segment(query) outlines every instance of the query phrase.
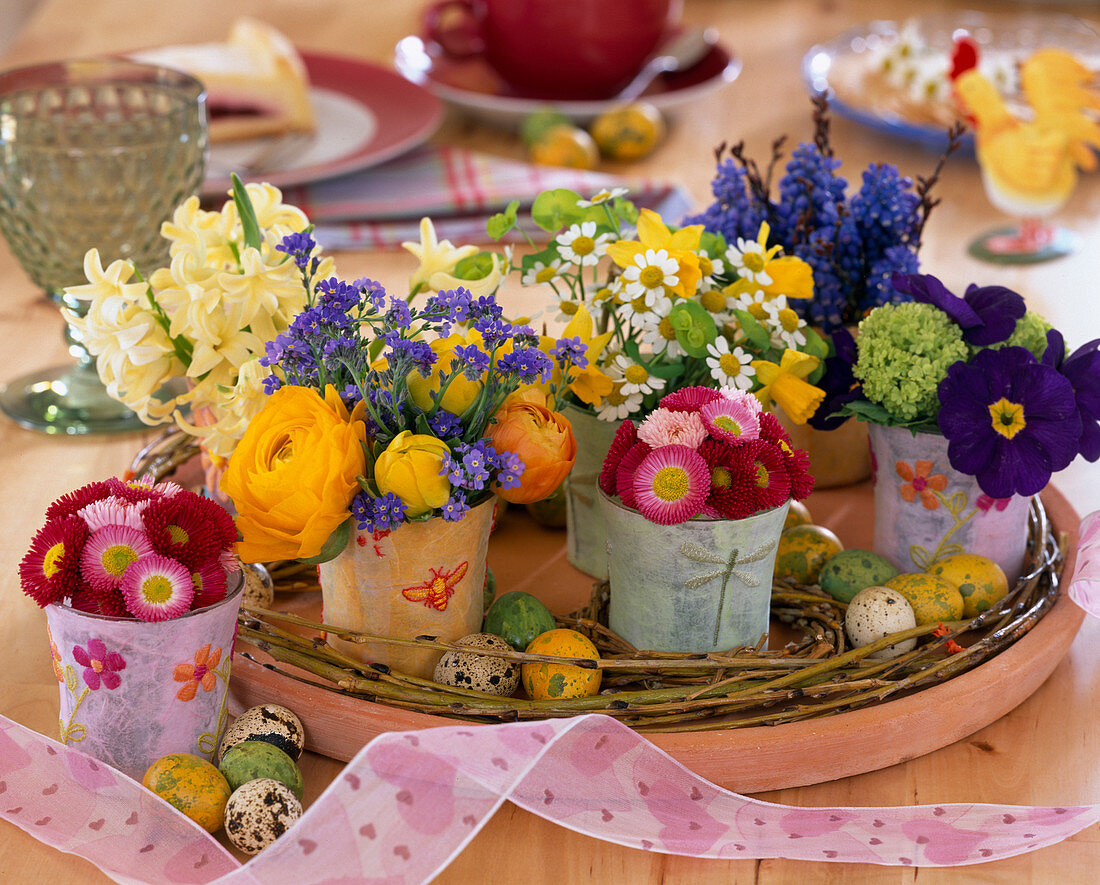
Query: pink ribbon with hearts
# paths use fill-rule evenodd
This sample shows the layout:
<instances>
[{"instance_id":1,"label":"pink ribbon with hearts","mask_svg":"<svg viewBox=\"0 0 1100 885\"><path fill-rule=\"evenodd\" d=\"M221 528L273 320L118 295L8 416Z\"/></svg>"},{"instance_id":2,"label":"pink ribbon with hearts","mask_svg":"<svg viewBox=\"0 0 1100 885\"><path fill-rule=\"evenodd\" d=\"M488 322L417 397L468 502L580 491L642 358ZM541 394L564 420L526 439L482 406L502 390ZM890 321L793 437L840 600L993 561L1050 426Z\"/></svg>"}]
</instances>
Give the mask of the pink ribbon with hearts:
<instances>
[{"instance_id":1,"label":"pink ribbon with hearts","mask_svg":"<svg viewBox=\"0 0 1100 885\"><path fill-rule=\"evenodd\" d=\"M797 859L910 866L956 866L1003 859L1059 842L1100 820L1100 806L1044 807L954 804L895 807L801 808L767 803L724 790L699 777L617 720L596 714L565 719L483 726L463 725L381 735L366 745L292 828L261 854L243 866L206 832L129 777L85 755L0 716L0 816L46 844L85 858L119 882L252 883L362 882L395 884L427 881L448 865L506 799L545 819L586 835L634 848L696 857ZM1100 512L1085 519L1070 596L1092 614L1100 616Z\"/></svg>"}]
</instances>

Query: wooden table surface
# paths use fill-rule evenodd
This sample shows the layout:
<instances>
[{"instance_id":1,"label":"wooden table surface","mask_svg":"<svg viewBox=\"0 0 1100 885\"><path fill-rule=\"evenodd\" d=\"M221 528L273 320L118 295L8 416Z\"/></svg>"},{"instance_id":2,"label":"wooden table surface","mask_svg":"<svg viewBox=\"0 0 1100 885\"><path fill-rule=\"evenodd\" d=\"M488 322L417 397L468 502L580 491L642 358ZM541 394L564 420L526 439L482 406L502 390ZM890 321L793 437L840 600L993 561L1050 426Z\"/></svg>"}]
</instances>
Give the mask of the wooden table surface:
<instances>
[{"instance_id":1,"label":"wooden table surface","mask_svg":"<svg viewBox=\"0 0 1100 885\"><path fill-rule=\"evenodd\" d=\"M1017 710L971 737L911 762L844 780L763 795L769 801L801 805L892 805L965 801L1050 805L1100 802L1100 624L1088 620L1048 682ZM677 114L665 143L649 159L629 167L604 166L608 171L678 179L701 207L708 201L714 145L744 139L752 156L765 157L772 139L786 132L794 143L811 135L810 108L800 81L799 62L807 47L872 18L900 18L953 7L1013 11L1029 4L887 0L685 0L684 19L718 28L724 43L743 58L744 70L737 82ZM1061 844L1005 861L958 870L906 869L783 861L704 861L634 851L570 833L506 804L437 881L459 883L493 880L530 883L599 882L787 883L797 879L809 882L1094 882L1100 855L1100 833L1094 827ZM389 65L396 41L417 30L419 3L401 1L195 0L173 5L136 0L46 0L0 60L2 67L153 45L222 39L237 15L256 14L290 34L303 49L339 53ZM61 493L125 469L143 437L56 438L32 433L0 418L0 561L5 565L0 580L0 713L52 737L56 730L57 688L50 669L43 615L18 589L17 565L49 502ZM921 265L959 292L971 281L1004 284L1021 292L1077 345L1100 335L1100 173L1084 178L1060 218L1081 235L1085 246L1067 259L1026 268L994 269L968 258L963 246L976 233L1003 221L985 199L974 162L961 156L949 164L939 191L946 201L935 211L926 233ZM59 316L0 244L0 381L66 360ZM47 849L14 827L0 823L0 881L106 881L98 871L82 860ZM836 118L832 138L850 181L871 161L891 161L910 176L927 172L936 158L922 149ZM366 273L401 292L413 260L402 251L337 254L339 270L347 279ZM478 126L451 111L433 141L463 145L515 159L523 153L514 137ZM1100 468L1077 463L1054 480L1081 515L1100 508ZM339 770L339 763L307 754L303 765L309 802ZM1094 1L1088 4L1031 4L1100 17Z\"/></svg>"}]
</instances>

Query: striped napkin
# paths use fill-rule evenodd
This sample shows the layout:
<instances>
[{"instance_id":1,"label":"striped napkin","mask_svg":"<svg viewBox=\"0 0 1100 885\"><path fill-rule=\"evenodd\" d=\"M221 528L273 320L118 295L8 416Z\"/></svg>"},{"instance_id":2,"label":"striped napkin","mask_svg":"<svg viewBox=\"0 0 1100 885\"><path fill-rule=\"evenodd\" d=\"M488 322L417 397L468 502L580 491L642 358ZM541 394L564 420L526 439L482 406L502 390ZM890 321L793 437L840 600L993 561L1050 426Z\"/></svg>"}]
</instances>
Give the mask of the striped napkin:
<instances>
[{"instance_id":1,"label":"striped napkin","mask_svg":"<svg viewBox=\"0 0 1100 885\"><path fill-rule=\"evenodd\" d=\"M282 188L285 201L301 208L315 224L315 239L329 250L393 247L406 240L419 241L419 220L426 215L432 218L438 238L458 243L483 243L489 241L485 228L487 217L502 210L513 200L520 200L521 209L529 208L537 194L546 189L569 188L586 197L612 187L628 187L630 199L640 207L650 208L675 223L690 209L691 199L685 189L675 183L643 179L635 180L598 172L527 164L450 146L424 146L386 163L348 175L305 185ZM529 232L537 231L528 218Z\"/></svg>"}]
</instances>

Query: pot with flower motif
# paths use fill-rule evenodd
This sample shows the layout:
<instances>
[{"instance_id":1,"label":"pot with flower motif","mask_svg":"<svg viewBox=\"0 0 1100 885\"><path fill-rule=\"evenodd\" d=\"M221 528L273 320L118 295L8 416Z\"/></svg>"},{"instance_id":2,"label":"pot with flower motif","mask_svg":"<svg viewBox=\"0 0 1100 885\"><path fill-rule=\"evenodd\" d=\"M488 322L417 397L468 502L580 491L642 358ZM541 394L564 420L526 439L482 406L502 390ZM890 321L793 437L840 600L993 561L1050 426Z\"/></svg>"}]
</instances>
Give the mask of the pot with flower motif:
<instances>
[{"instance_id":1,"label":"pot with flower motif","mask_svg":"<svg viewBox=\"0 0 1100 885\"><path fill-rule=\"evenodd\" d=\"M601 420L590 411L568 405L562 411L571 423L577 447L575 464L565 482L567 539L567 557L569 562L584 573L598 579L606 579L608 575L606 543L607 537L599 502L597 481L602 466L619 423Z\"/></svg>"},{"instance_id":2,"label":"pot with flower motif","mask_svg":"<svg viewBox=\"0 0 1100 885\"><path fill-rule=\"evenodd\" d=\"M486 554L496 498L492 497L470 509L459 521L448 521L440 517L403 523L394 529L373 532L353 531L346 548L335 558L318 566L323 603L323 623L333 626L328 635L328 645L361 661L382 663L402 673L430 679L442 652L383 643L358 643L342 640L333 634L339 628L397 639L412 639L423 634L452 641L480 630L484 612L483 591L486 574Z\"/></svg>"},{"instance_id":3,"label":"pot with flower motif","mask_svg":"<svg viewBox=\"0 0 1100 885\"><path fill-rule=\"evenodd\" d=\"M610 583L609 628L640 650L688 653L720 652L743 646L755 646L769 631L770 598L775 557L790 502L743 519L694 518L674 525L660 525L598 490L607 530Z\"/></svg>"},{"instance_id":4,"label":"pot with flower motif","mask_svg":"<svg viewBox=\"0 0 1100 885\"><path fill-rule=\"evenodd\" d=\"M874 550L889 559L903 572L923 571L944 557L963 552L979 554L995 561L1005 573L1011 585L1022 573L1027 551L1027 526L1030 498L1018 495L995 500L982 492L975 477L952 469L948 457L948 440L940 434L915 433L906 428L871 424L869 429L874 487Z\"/></svg>"},{"instance_id":5,"label":"pot with flower motif","mask_svg":"<svg viewBox=\"0 0 1100 885\"><path fill-rule=\"evenodd\" d=\"M224 600L163 621L148 621L86 613L62 603L45 606L53 669L59 683L60 701L59 731L61 741L104 761L139 781L152 761L170 753L188 753L211 759L227 723L227 694L238 612L244 580L240 570L230 577L230 586Z\"/></svg>"}]
</instances>

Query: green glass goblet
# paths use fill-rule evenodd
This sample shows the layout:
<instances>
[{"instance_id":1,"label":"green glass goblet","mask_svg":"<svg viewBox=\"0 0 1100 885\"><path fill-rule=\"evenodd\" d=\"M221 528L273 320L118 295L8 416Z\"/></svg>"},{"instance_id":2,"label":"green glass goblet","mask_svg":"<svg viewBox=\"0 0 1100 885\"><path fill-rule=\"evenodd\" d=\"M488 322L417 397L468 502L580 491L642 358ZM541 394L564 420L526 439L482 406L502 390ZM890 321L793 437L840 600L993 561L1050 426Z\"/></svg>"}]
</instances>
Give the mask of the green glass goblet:
<instances>
[{"instance_id":1,"label":"green glass goblet","mask_svg":"<svg viewBox=\"0 0 1100 885\"><path fill-rule=\"evenodd\" d=\"M97 247L104 261L130 258L144 278L168 262L168 243L160 235L160 226L183 200L197 190L202 180L208 143L205 90L198 80L174 70L113 59L89 59L46 64L0 72L0 229L26 274L55 301L79 312L88 306L65 295L64 287L84 284L83 261L86 250ZM94 359L81 344L76 330L69 326L65 337L78 364L43 370L12 381L0 392L0 408L21 425L50 433L82 434L136 430L145 427L129 409L109 397L96 372Z\"/></svg>"}]
</instances>

